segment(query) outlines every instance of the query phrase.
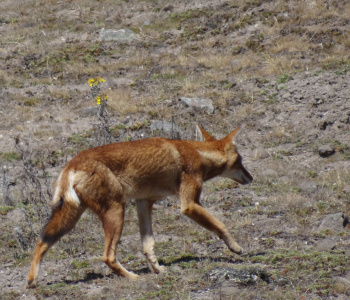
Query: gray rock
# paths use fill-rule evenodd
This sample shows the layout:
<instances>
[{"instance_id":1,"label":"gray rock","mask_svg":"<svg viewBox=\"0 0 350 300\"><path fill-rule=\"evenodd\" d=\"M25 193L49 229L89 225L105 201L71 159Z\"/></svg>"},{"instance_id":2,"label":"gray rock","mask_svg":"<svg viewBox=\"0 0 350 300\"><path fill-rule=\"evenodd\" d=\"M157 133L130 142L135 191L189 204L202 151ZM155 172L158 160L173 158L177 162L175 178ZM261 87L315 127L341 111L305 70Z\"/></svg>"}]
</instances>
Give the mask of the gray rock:
<instances>
[{"instance_id":1,"label":"gray rock","mask_svg":"<svg viewBox=\"0 0 350 300\"><path fill-rule=\"evenodd\" d=\"M317 243L316 247L314 248L318 251L323 251L321 252L328 251L335 249L336 245L336 244L333 240L329 239L324 239Z\"/></svg>"},{"instance_id":2,"label":"gray rock","mask_svg":"<svg viewBox=\"0 0 350 300\"><path fill-rule=\"evenodd\" d=\"M213 100L201 98L195 98L179 97L180 100L185 107L190 107L195 111L204 111L208 113L209 114L213 114L215 109L214 108L212 101Z\"/></svg>"},{"instance_id":3,"label":"gray rock","mask_svg":"<svg viewBox=\"0 0 350 300\"><path fill-rule=\"evenodd\" d=\"M284 277L278 277L272 282L275 284L279 286L285 286L291 284L291 281Z\"/></svg>"},{"instance_id":4,"label":"gray rock","mask_svg":"<svg viewBox=\"0 0 350 300\"><path fill-rule=\"evenodd\" d=\"M312 193L316 191L318 187L317 184L311 181L303 181L298 184L298 185L301 190L301 191L309 193Z\"/></svg>"},{"instance_id":5,"label":"gray rock","mask_svg":"<svg viewBox=\"0 0 350 300\"><path fill-rule=\"evenodd\" d=\"M265 177L274 177L278 175L278 174L275 170L269 169L265 169L267 170L262 171L262 175Z\"/></svg>"},{"instance_id":6,"label":"gray rock","mask_svg":"<svg viewBox=\"0 0 350 300\"><path fill-rule=\"evenodd\" d=\"M102 41L113 41L122 42L136 40L134 39L140 40L140 36L133 31L129 29L124 29L116 30L110 29L104 30L106 29L102 28L99 35L99 40Z\"/></svg>"},{"instance_id":7,"label":"gray rock","mask_svg":"<svg viewBox=\"0 0 350 300\"><path fill-rule=\"evenodd\" d=\"M220 289L220 292L226 297L230 297L230 299L233 295L241 293L241 289L237 287L234 283L227 281L223 283Z\"/></svg>"},{"instance_id":8,"label":"gray rock","mask_svg":"<svg viewBox=\"0 0 350 300\"><path fill-rule=\"evenodd\" d=\"M265 149L261 148L258 148L254 150L253 154L253 158L254 160L263 159L270 157L270 155Z\"/></svg>"},{"instance_id":9,"label":"gray rock","mask_svg":"<svg viewBox=\"0 0 350 300\"><path fill-rule=\"evenodd\" d=\"M338 232L343 230L343 224L344 218L343 220L343 215L340 211L340 213L332 214L328 215L323 219L318 228L318 230L322 231L323 230L328 230L326 229L336 232Z\"/></svg>"},{"instance_id":10,"label":"gray rock","mask_svg":"<svg viewBox=\"0 0 350 300\"><path fill-rule=\"evenodd\" d=\"M90 297L97 298L101 296L101 295L105 295L109 293L110 291L111 290L107 287L94 287L90 288L87 294Z\"/></svg>"},{"instance_id":11,"label":"gray rock","mask_svg":"<svg viewBox=\"0 0 350 300\"><path fill-rule=\"evenodd\" d=\"M257 268L239 269L220 267L212 270L206 273L204 277L213 282L213 284L217 286L222 284L228 281L232 283L243 285L253 285L261 281L270 282L269 275L264 271Z\"/></svg>"},{"instance_id":12,"label":"gray rock","mask_svg":"<svg viewBox=\"0 0 350 300\"><path fill-rule=\"evenodd\" d=\"M179 127L177 125L170 122L157 120L152 120L151 123L150 128L152 131L159 130L167 134L170 134L179 133L180 131Z\"/></svg>"},{"instance_id":13,"label":"gray rock","mask_svg":"<svg viewBox=\"0 0 350 300\"><path fill-rule=\"evenodd\" d=\"M335 148L331 145L327 144L329 145L323 145L318 148L319 155L324 158L328 157L334 154L335 152Z\"/></svg>"}]
</instances>

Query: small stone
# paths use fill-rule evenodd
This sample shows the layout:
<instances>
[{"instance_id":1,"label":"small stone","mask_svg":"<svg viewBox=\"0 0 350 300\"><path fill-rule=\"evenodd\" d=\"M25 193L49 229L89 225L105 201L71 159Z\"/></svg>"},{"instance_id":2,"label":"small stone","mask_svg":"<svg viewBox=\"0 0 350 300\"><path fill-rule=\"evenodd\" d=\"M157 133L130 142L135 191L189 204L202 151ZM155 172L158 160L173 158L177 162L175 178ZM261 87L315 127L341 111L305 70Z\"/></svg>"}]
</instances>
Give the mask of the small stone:
<instances>
[{"instance_id":1,"label":"small stone","mask_svg":"<svg viewBox=\"0 0 350 300\"><path fill-rule=\"evenodd\" d=\"M332 214L325 216L318 228L318 230L322 231L323 230L330 230L335 232L339 232L343 230L343 226L344 218L343 220L343 215L340 211L340 213Z\"/></svg>"},{"instance_id":2,"label":"small stone","mask_svg":"<svg viewBox=\"0 0 350 300\"><path fill-rule=\"evenodd\" d=\"M323 145L318 148L319 155L324 158L328 157L334 154L335 152L335 150L333 146L331 145Z\"/></svg>"},{"instance_id":3,"label":"small stone","mask_svg":"<svg viewBox=\"0 0 350 300\"><path fill-rule=\"evenodd\" d=\"M257 283L262 281L269 282L270 280L269 275L264 270L257 268L238 269L232 268L219 267L211 270L204 275L205 278L210 281L216 286L221 285L225 282L229 282L233 284L244 285L253 285Z\"/></svg>"},{"instance_id":4,"label":"small stone","mask_svg":"<svg viewBox=\"0 0 350 300\"><path fill-rule=\"evenodd\" d=\"M336 245L336 244L333 240L329 239L325 239L316 244L316 250L318 251L322 251L320 252L329 251L335 249Z\"/></svg>"},{"instance_id":5,"label":"small stone","mask_svg":"<svg viewBox=\"0 0 350 300\"><path fill-rule=\"evenodd\" d=\"M231 298L233 295L238 294L241 292L241 289L238 288L235 284L236 283L228 282L224 282L221 287L220 291L224 296L229 297Z\"/></svg>"},{"instance_id":6,"label":"small stone","mask_svg":"<svg viewBox=\"0 0 350 300\"><path fill-rule=\"evenodd\" d=\"M255 160L264 159L270 157L270 154L265 149L261 148L258 148L254 150L253 155L253 159Z\"/></svg>"},{"instance_id":7,"label":"small stone","mask_svg":"<svg viewBox=\"0 0 350 300\"><path fill-rule=\"evenodd\" d=\"M298 184L298 185L301 190L301 191L305 192L312 193L316 191L318 187L317 184L311 181L303 181Z\"/></svg>"},{"instance_id":8,"label":"small stone","mask_svg":"<svg viewBox=\"0 0 350 300\"><path fill-rule=\"evenodd\" d=\"M212 101L213 100L208 99L198 98L194 98L180 97L180 99L179 99L185 107L191 107L193 110L198 111L204 111L208 113L209 114L213 114L215 109L214 108Z\"/></svg>"},{"instance_id":9,"label":"small stone","mask_svg":"<svg viewBox=\"0 0 350 300\"><path fill-rule=\"evenodd\" d=\"M290 284L291 283L290 280L286 279L288 278L281 277L279 277L275 279L274 282L276 285L281 286L285 286Z\"/></svg>"},{"instance_id":10,"label":"small stone","mask_svg":"<svg viewBox=\"0 0 350 300\"><path fill-rule=\"evenodd\" d=\"M150 127L151 131L159 130L167 134L175 134L180 132L179 127L175 124L166 121L152 120L151 123Z\"/></svg>"},{"instance_id":11,"label":"small stone","mask_svg":"<svg viewBox=\"0 0 350 300\"><path fill-rule=\"evenodd\" d=\"M102 41L115 41L120 42L131 41L136 39L140 40L140 36L133 31L129 29L124 29L116 30L110 29L104 30L106 29L102 28L99 35L99 40Z\"/></svg>"},{"instance_id":12,"label":"small stone","mask_svg":"<svg viewBox=\"0 0 350 300\"><path fill-rule=\"evenodd\" d=\"M167 11L173 11L174 9L174 5L168 4L170 5L167 5L163 7L163 11L169 12Z\"/></svg>"},{"instance_id":13,"label":"small stone","mask_svg":"<svg viewBox=\"0 0 350 300\"><path fill-rule=\"evenodd\" d=\"M278 174L275 170L269 169L265 169L267 170L262 171L262 175L265 177L274 177L278 175Z\"/></svg>"}]
</instances>

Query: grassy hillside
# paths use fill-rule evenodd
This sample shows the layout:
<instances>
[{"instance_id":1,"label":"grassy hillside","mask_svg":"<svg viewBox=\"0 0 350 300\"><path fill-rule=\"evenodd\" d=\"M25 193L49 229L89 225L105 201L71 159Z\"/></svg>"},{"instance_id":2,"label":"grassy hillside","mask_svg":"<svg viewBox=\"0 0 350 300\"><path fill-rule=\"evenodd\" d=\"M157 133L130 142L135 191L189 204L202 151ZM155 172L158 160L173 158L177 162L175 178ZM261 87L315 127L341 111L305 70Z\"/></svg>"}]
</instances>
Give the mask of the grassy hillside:
<instances>
[{"instance_id":1,"label":"grassy hillside","mask_svg":"<svg viewBox=\"0 0 350 300\"><path fill-rule=\"evenodd\" d=\"M349 29L350 2L329 0L301 1L294 0L180 1L173 4L163 0L127 1L34 1L0 0L0 163L2 167L0 265L1 299L18 299L23 295L32 299L152 299L347 299L350 295L349 249L350 245L348 218L350 211L350 109L348 104L350 47ZM103 231L98 219L89 212L84 215L75 229L52 248L44 259L37 289L27 290L25 286L34 245L50 213L52 186L64 164L80 151L111 141L116 142L158 136L195 140L195 123L200 124L219 139L242 123L247 125L238 140L238 148L255 181L250 186L240 186L226 179L215 179L204 187L201 203L213 214L224 222L246 251L243 256L233 255L219 239L181 215L177 198L170 198L159 201L154 210L154 226L157 256L168 272L158 275L149 273L141 248L134 202L128 203L124 232L118 251L119 261L128 269L141 275L141 281L132 282L114 275L101 261L104 244ZM213 278L208 275L214 268L235 268L254 275L257 281L240 281ZM134 34L133 40L107 41L99 39L102 30L130 29ZM182 105L181 97L208 99L213 102L214 114ZM107 114L99 118L96 96L107 97ZM97 88L88 84L91 78L105 79Z\"/></svg>"}]
</instances>

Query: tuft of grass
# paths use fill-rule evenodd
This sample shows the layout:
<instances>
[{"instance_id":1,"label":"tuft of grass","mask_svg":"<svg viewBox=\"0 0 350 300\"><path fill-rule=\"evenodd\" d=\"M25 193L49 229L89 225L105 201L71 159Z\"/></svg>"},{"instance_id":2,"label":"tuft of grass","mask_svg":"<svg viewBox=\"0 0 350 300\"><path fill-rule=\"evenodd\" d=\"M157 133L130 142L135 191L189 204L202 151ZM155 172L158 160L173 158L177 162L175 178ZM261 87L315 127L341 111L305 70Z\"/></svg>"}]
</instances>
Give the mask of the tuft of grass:
<instances>
[{"instance_id":1,"label":"tuft of grass","mask_svg":"<svg viewBox=\"0 0 350 300\"><path fill-rule=\"evenodd\" d=\"M143 110L141 108L146 106L145 103L138 103L138 101L133 97L131 88L121 88L115 91L113 90L108 93L109 98L107 104L112 110L123 116L131 113L135 113Z\"/></svg>"},{"instance_id":2,"label":"tuft of grass","mask_svg":"<svg viewBox=\"0 0 350 300\"><path fill-rule=\"evenodd\" d=\"M308 51L309 50L311 46L307 39L303 36L299 36L291 35L292 36L285 37L281 37L275 41L274 42L273 46L269 49L269 52L276 54L282 54L286 52L290 52L292 53Z\"/></svg>"},{"instance_id":3,"label":"tuft of grass","mask_svg":"<svg viewBox=\"0 0 350 300\"><path fill-rule=\"evenodd\" d=\"M17 152L13 151L9 152L0 152L0 161L3 162L13 162L18 161L20 160L20 156Z\"/></svg>"},{"instance_id":4,"label":"tuft of grass","mask_svg":"<svg viewBox=\"0 0 350 300\"><path fill-rule=\"evenodd\" d=\"M0 206L0 214L5 215L10 211L14 209L14 207L12 206Z\"/></svg>"},{"instance_id":5,"label":"tuft of grass","mask_svg":"<svg viewBox=\"0 0 350 300\"><path fill-rule=\"evenodd\" d=\"M76 269L81 269L86 268L90 266L90 263L86 261L81 261L73 260L71 264L72 264L72 266Z\"/></svg>"},{"instance_id":6,"label":"tuft of grass","mask_svg":"<svg viewBox=\"0 0 350 300\"><path fill-rule=\"evenodd\" d=\"M292 76L288 74L284 74L280 75L277 79L277 83L286 83L292 79Z\"/></svg>"}]
</instances>

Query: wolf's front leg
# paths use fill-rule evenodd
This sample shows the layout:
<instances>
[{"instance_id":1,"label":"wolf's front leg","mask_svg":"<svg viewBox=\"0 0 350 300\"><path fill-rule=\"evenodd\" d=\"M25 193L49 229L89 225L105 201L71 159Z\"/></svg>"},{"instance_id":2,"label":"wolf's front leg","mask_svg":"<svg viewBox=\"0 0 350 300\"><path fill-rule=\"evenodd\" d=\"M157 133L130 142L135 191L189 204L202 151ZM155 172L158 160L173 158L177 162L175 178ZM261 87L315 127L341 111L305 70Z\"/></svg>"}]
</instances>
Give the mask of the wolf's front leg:
<instances>
[{"instance_id":1,"label":"wolf's front leg","mask_svg":"<svg viewBox=\"0 0 350 300\"><path fill-rule=\"evenodd\" d=\"M201 190L201 185L197 179L189 175L185 174L182 177L182 183L181 181L180 191L181 209L182 213L189 217L203 227L213 232L219 236L226 244L231 251L237 254L241 254L243 251L242 247L237 244L223 223L214 217L206 210L200 205L199 201Z\"/></svg>"},{"instance_id":2,"label":"wolf's front leg","mask_svg":"<svg viewBox=\"0 0 350 300\"><path fill-rule=\"evenodd\" d=\"M143 251L148 261L150 269L153 273L161 273L166 271L166 268L164 266L160 266L154 253L154 240L152 228L152 213L153 201L145 199L146 200L137 200L136 203L140 230L142 247L143 247Z\"/></svg>"}]
</instances>

